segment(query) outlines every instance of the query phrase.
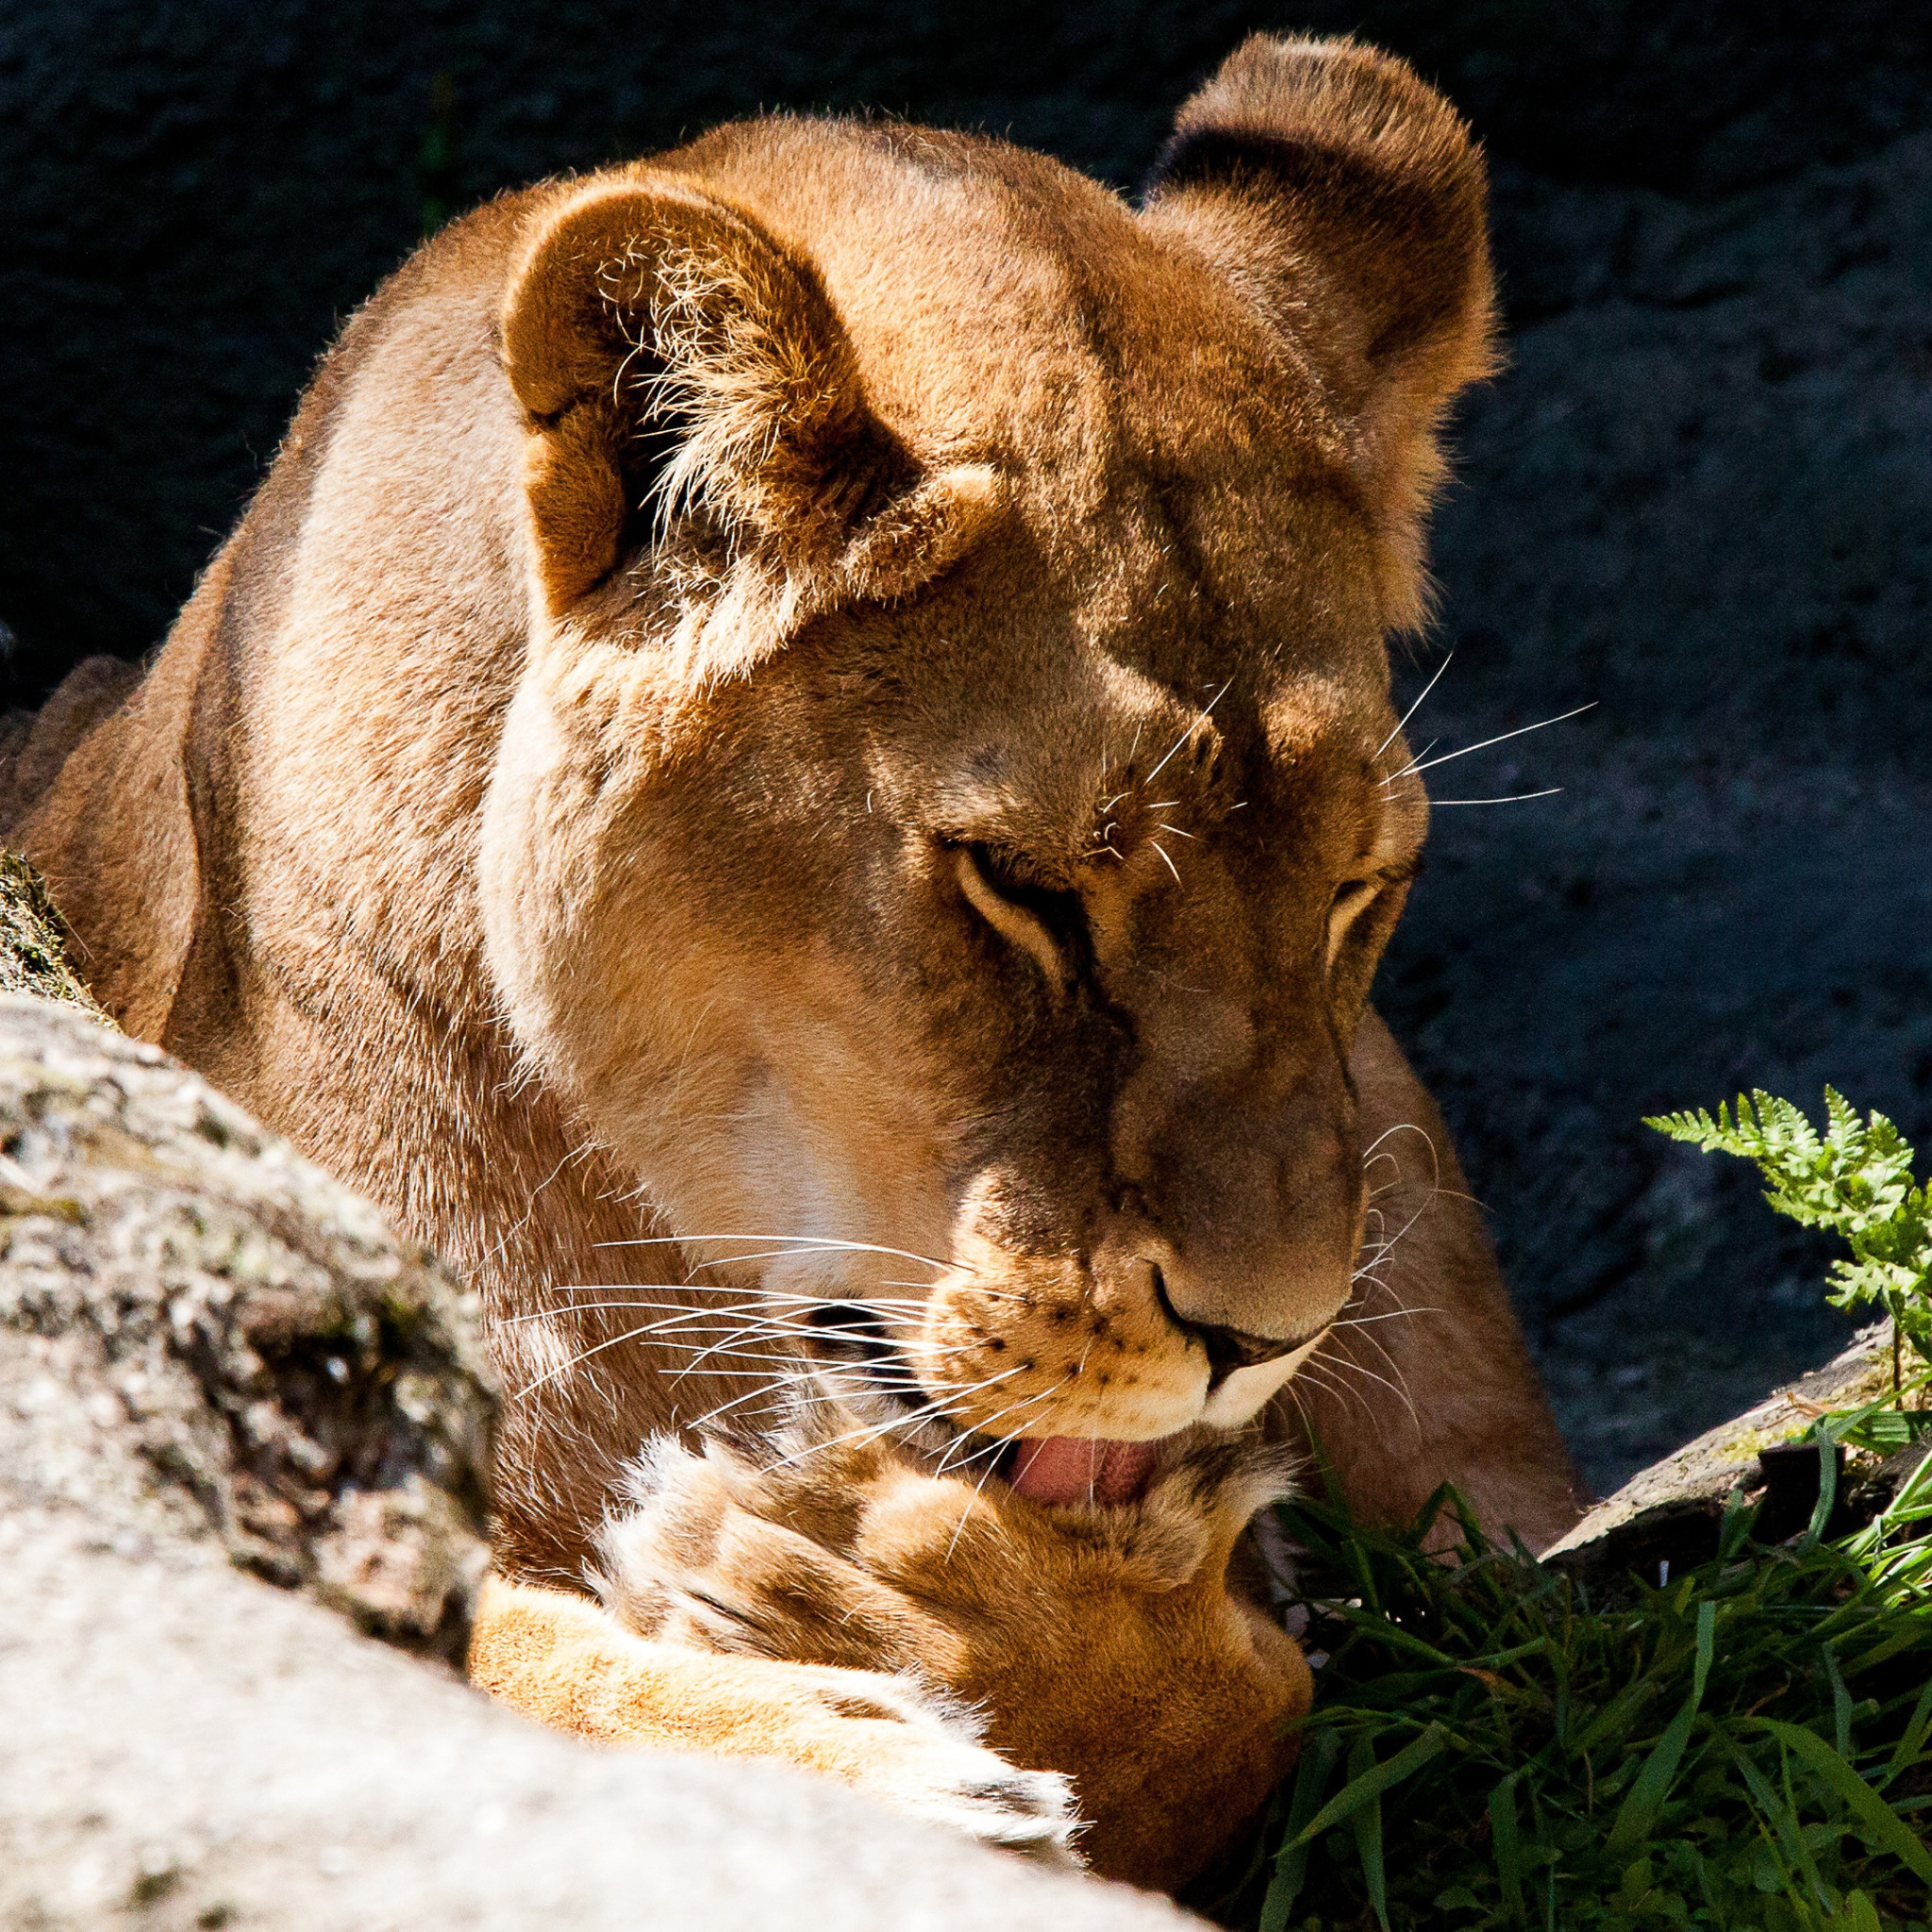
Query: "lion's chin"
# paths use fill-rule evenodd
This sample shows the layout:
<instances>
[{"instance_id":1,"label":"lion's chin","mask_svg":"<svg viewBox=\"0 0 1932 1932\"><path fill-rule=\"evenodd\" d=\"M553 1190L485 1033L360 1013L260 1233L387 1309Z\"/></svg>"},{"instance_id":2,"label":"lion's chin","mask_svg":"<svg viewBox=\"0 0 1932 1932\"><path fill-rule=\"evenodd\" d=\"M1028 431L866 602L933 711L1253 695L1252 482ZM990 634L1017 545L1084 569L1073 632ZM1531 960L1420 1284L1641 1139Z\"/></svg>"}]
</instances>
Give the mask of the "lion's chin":
<instances>
[{"instance_id":1,"label":"lion's chin","mask_svg":"<svg viewBox=\"0 0 1932 1932\"><path fill-rule=\"evenodd\" d=\"M1163 1441L1057 1436L1018 1441L1003 1473L1016 1492L1049 1507L1086 1502L1115 1505L1137 1502L1143 1496L1156 1472ZM1239 1429L1251 1422L1320 1344L1327 1330L1281 1358L1230 1373L1209 1394L1197 1421L1218 1430Z\"/></svg>"},{"instance_id":2,"label":"lion's chin","mask_svg":"<svg viewBox=\"0 0 1932 1932\"><path fill-rule=\"evenodd\" d=\"M1240 1427L1257 1416L1319 1348L1330 1331L1325 1327L1289 1355L1229 1373L1210 1391L1199 1419L1209 1426L1224 1429Z\"/></svg>"}]
</instances>

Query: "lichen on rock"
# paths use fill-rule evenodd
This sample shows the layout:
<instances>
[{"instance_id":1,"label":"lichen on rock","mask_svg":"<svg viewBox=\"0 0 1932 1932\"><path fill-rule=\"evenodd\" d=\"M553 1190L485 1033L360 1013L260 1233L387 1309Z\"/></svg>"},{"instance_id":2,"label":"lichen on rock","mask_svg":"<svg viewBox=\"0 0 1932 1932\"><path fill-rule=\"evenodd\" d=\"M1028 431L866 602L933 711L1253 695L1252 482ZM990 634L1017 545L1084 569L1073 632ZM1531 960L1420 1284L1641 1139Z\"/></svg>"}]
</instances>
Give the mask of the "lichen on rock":
<instances>
[{"instance_id":1,"label":"lichen on rock","mask_svg":"<svg viewBox=\"0 0 1932 1932\"><path fill-rule=\"evenodd\" d=\"M38 872L19 856L0 849L0 991L31 993L76 1007L101 1020L107 1018L65 957L66 928Z\"/></svg>"},{"instance_id":2,"label":"lichen on rock","mask_svg":"<svg viewBox=\"0 0 1932 1932\"><path fill-rule=\"evenodd\" d=\"M0 924L0 986L47 991L0 991L0 1496L25 1506L78 1507L133 1542L210 1538L240 1566L341 1609L370 1633L457 1661L466 1640L471 1596L484 1570L492 1397L471 1304L428 1250L396 1241L374 1209L158 1048L123 1037L100 1018L60 957L58 922L29 870L0 863L0 894L12 923Z\"/></svg>"}]
</instances>

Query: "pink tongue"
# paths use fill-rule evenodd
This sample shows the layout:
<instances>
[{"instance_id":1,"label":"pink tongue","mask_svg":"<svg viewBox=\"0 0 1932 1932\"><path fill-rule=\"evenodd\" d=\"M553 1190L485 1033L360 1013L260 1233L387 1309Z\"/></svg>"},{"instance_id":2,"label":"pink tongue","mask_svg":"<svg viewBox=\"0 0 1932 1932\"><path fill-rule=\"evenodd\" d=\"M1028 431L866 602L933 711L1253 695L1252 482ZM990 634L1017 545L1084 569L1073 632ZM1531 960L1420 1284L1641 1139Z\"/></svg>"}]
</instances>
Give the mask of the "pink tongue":
<instances>
[{"instance_id":1,"label":"pink tongue","mask_svg":"<svg viewBox=\"0 0 1932 1932\"><path fill-rule=\"evenodd\" d=\"M1084 1501L1115 1504L1133 1501L1139 1496L1156 1456L1153 1442L1075 1438L1051 1438L1019 1441L1010 1481L1015 1491L1046 1505L1062 1505Z\"/></svg>"}]
</instances>

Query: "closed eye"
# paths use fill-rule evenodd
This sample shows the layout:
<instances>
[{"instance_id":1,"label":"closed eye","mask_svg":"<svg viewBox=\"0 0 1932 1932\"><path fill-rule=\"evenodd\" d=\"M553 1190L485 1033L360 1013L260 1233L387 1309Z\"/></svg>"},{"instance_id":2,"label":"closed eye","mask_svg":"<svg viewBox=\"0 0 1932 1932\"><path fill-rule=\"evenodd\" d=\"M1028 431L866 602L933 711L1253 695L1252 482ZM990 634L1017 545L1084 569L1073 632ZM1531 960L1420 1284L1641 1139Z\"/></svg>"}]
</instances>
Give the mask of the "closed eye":
<instances>
[{"instance_id":1,"label":"closed eye","mask_svg":"<svg viewBox=\"0 0 1932 1932\"><path fill-rule=\"evenodd\" d=\"M1327 961L1332 969L1353 925L1379 894L1383 882L1379 880L1359 880L1347 883L1339 889L1332 902L1328 917Z\"/></svg>"},{"instance_id":2,"label":"closed eye","mask_svg":"<svg viewBox=\"0 0 1932 1932\"><path fill-rule=\"evenodd\" d=\"M987 846L975 842L953 846L955 870L964 896L984 920L1008 941L1033 958L1057 992L1064 990L1075 977L1073 942L1085 919L1076 893L1050 891L1015 879Z\"/></svg>"},{"instance_id":3,"label":"closed eye","mask_svg":"<svg viewBox=\"0 0 1932 1932\"><path fill-rule=\"evenodd\" d=\"M1407 885L1421 872L1421 856L1385 867L1372 876L1344 882L1335 892L1328 914L1327 962L1332 969L1353 927L1388 888Z\"/></svg>"}]
</instances>

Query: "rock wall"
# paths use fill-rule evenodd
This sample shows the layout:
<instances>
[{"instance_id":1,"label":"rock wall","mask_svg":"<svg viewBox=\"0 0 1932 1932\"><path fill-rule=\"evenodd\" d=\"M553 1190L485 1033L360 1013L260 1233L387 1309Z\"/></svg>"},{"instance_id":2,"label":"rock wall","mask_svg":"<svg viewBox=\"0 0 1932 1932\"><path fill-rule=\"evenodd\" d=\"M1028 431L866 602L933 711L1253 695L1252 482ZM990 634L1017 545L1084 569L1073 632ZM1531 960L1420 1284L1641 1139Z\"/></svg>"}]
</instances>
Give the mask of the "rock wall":
<instances>
[{"instance_id":1,"label":"rock wall","mask_svg":"<svg viewBox=\"0 0 1932 1932\"><path fill-rule=\"evenodd\" d=\"M374 0L17 0L0 25L0 163L9 186L9 245L0 262L8 354L0 362L0 467L15 493L0 527L0 613L19 636L14 672L30 699L87 650L139 654L159 634L274 451L298 388L340 320L439 221L508 185L663 146L715 121L769 108L884 111L1004 133L1129 188L1144 174L1184 93L1252 28L1358 31L1414 58L1468 109L1513 189L1499 200L1499 248L1519 317L1599 298L1617 270L1616 215L1565 223L1556 248L1526 207L1544 186L1662 192L1690 207L1862 156L1932 122L1932 25L1883 0L1307 0L1285 12L1246 0L1077 0L1047 9L999 0L975 8L664 0L648 8L564 0L538 8L425 0L402 9Z\"/></svg>"},{"instance_id":2,"label":"rock wall","mask_svg":"<svg viewBox=\"0 0 1932 1932\"><path fill-rule=\"evenodd\" d=\"M1641 1117L1763 1085L1819 1112L1826 1081L1932 1144L1932 759L1923 729L1932 697L1932 137L1922 133L1788 180L1690 199L1645 190L1505 180L1524 315L1511 338L1512 366L1464 418L1462 475L1438 526L1448 670L1416 719L1417 741L1452 749L1593 702L1591 713L1431 772L1438 798L1507 797L1560 785L1561 796L1438 811L1429 862L1386 966L1379 995L1445 1106L1586 1474L1606 1489L1836 1347L1851 1324L1824 1307L1819 1284L1832 1245L1770 1215L1748 1168L1662 1142ZM1432 656L1404 680L1415 692L1441 660Z\"/></svg>"}]
</instances>

